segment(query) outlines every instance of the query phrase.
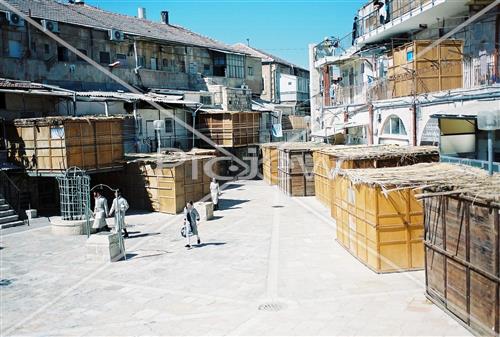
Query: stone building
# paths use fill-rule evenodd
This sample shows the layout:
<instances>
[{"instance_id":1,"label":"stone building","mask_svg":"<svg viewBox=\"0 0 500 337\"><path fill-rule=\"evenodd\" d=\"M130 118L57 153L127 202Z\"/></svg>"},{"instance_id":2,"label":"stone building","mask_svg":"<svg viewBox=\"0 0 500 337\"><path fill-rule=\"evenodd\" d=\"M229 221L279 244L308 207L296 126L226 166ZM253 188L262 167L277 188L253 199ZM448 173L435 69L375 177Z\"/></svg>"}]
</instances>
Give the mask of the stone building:
<instances>
[{"instance_id":1,"label":"stone building","mask_svg":"<svg viewBox=\"0 0 500 337\"><path fill-rule=\"evenodd\" d=\"M82 1L64 3L51 0L30 1L26 0L9 0L8 2L40 24L44 29L50 31L130 84L143 89L160 88L187 90L207 90L209 85L213 84L231 87L248 87L256 93L261 93L261 78L260 59L241 52L232 47L170 23L168 12L162 12L162 22L155 22L143 17L134 17L108 12L86 4ZM0 4L0 28L2 32L0 42L0 77L56 85L69 89L83 91L95 90L114 91L124 88L36 28L29 24L21 17ZM146 11L140 10L141 16Z\"/></svg>"},{"instance_id":2,"label":"stone building","mask_svg":"<svg viewBox=\"0 0 500 337\"><path fill-rule=\"evenodd\" d=\"M293 64L283 59L258 49L246 45L239 43L232 46L241 52L249 54L262 60L262 77L263 89L260 97L265 101L279 105L281 109L286 112L303 114L308 112L309 88L309 71L299 66Z\"/></svg>"}]
</instances>

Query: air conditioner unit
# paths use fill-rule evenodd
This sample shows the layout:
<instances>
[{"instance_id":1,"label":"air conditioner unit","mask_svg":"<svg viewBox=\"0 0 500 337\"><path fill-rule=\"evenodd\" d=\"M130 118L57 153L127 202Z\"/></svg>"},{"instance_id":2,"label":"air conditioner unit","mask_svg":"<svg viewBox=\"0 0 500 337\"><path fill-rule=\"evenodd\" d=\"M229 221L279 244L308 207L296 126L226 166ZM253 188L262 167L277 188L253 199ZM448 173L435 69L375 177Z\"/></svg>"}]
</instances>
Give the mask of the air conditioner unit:
<instances>
[{"instance_id":1,"label":"air conditioner unit","mask_svg":"<svg viewBox=\"0 0 500 337\"><path fill-rule=\"evenodd\" d=\"M49 20L41 20L42 25L45 31L49 31L53 33L58 33L59 31L59 29L58 22Z\"/></svg>"},{"instance_id":2,"label":"air conditioner unit","mask_svg":"<svg viewBox=\"0 0 500 337\"><path fill-rule=\"evenodd\" d=\"M18 14L10 12L7 12L7 20L8 20L10 25L15 26L21 27L24 26L24 19L19 16Z\"/></svg>"},{"instance_id":3,"label":"air conditioner unit","mask_svg":"<svg viewBox=\"0 0 500 337\"><path fill-rule=\"evenodd\" d=\"M124 39L124 33L121 31L113 29L111 29L107 32L109 33L110 40L115 41L123 41Z\"/></svg>"}]
</instances>

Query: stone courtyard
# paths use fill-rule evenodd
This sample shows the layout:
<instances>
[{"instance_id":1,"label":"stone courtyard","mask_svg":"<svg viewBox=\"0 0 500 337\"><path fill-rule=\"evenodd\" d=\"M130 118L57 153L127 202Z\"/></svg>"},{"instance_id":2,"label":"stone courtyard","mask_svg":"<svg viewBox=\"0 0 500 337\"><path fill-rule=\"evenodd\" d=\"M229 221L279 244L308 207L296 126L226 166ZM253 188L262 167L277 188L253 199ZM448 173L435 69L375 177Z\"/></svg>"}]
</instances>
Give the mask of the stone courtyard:
<instances>
[{"instance_id":1,"label":"stone courtyard","mask_svg":"<svg viewBox=\"0 0 500 337\"><path fill-rule=\"evenodd\" d=\"M471 335L464 328L425 298L425 281L423 271L378 275L357 261L335 241L335 226L326 209L314 198L288 198L275 188L258 181L238 181L226 185L222 196L221 211L215 212L215 219L198 225L203 244L187 251L180 233L182 217L155 213L127 215L131 237L126 240L127 259L114 263L95 263L85 258L85 236L54 236L47 225L21 231L3 231L1 239L1 336L49 336L223 335Z\"/></svg>"}]
</instances>

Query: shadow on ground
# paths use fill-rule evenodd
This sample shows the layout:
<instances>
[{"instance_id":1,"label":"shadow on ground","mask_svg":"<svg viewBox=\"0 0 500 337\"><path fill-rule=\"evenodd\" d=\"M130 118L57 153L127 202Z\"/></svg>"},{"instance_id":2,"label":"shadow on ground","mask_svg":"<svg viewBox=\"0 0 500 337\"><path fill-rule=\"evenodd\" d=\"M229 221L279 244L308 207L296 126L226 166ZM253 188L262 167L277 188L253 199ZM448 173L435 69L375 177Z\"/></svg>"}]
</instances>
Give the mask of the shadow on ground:
<instances>
[{"instance_id":1,"label":"shadow on ground","mask_svg":"<svg viewBox=\"0 0 500 337\"><path fill-rule=\"evenodd\" d=\"M194 245L191 247L196 248L201 248L209 246L221 246L226 245L226 242L213 242L211 243L203 243L198 245Z\"/></svg>"},{"instance_id":2,"label":"shadow on ground","mask_svg":"<svg viewBox=\"0 0 500 337\"><path fill-rule=\"evenodd\" d=\"M237 209L241 207L233 207L239 205L240 205L244 203L249 202L249 200L235 199L221 199L223 200L219 200L219 211L222 211L230 209Z\"/></svg>"}]
</instances>

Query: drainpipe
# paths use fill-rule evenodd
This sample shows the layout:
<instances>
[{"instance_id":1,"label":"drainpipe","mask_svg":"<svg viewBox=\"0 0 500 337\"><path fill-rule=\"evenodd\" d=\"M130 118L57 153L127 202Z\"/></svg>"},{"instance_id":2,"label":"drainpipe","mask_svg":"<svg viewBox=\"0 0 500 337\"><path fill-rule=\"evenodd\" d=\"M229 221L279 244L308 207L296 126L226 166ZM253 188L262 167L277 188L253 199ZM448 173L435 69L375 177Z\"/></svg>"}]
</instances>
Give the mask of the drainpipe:
<instances>
[{"instance_id":1,"label":"drainpipe","mask_svg":"<svg viewBox=\"0 0 500 337\"><path fill-rule=\"evenodd\" d=\"M412 107L410 108L411 114L411 145L416 146L417 144L417 106L415 102L415 100L412 104Z\"/></svg>"},{"instance_id":2,"label":"drainpipe","mask_svg":"<svg viewBox=\"0 0 500 337\"><path fill-rule=\"evenodd\" d=\"M104 103L105 112L105 116L108 117L109 117L109 108L108 103L106 100Z\"/></svg>"},{"instance_id":3,"label":"drainpipe","mask_svg":"<svg viewBox=\"0 0 500 337\"><path fill-rule=\"evenodd\" d=\"M369 118L368 131L368 145L373 145L374 143L374 111L373 104L369 104L368 109Z\"/></svg>"},{"instance_id":4,"label":"drainpipe","mask_svg":"<svg viewBox=\"0 0 500 337\"><path fill-rule=\"evenodd\" d=\"M331 87L330 81L329 66L325 65L322 70L323 78L323 89L324 103L327 107L331 105L330 98L330 85Z\"/></svg>"},{"instance_id":5,"label":"drainpipe","mask_svg":"<svg viewBox=\"0 0 500 337\"><path fill-rule=\"evenodd\" d=\"M195 129L196 123L196 117L197 113L203 106L204 105L200 103L200 104L197 108L197 109L192 112L193 122L193 130L197 130ZM194 149L195 145L195 134L193 131L192 136L192 146ZM175 126L174 127L175 129Z\"/></svg>"},{"instance_id":6,"label":"drainpipe","mask_svg":"<svg viewBox=\"0 0 500 337\"><path fill-rule=\"evenodd\" d=\"M495 47L494 66L494 70L495 82L498 82L499 72L498 65L499 67L499 52L500 52L499 48L500 38L499 40L500 28L500 14L497 14L495 20ZM500 7L500 6L497 6L497 12Z\"/></svg>"},{"instance_id":7,"label":"drainpipe","mask_svg":"<svg viewBox=\"0 0 500 337\"><path fill-rule=\"evenodd\" d=\"M77 105L76 96L76 92L74 92L73 95L73 114L76 118L77 112Z\"/></svg>"}]
</instances>

